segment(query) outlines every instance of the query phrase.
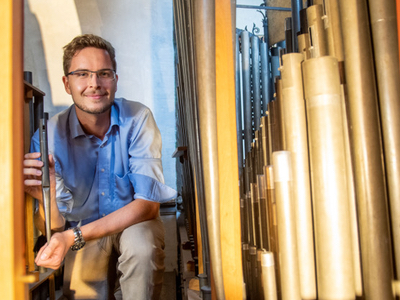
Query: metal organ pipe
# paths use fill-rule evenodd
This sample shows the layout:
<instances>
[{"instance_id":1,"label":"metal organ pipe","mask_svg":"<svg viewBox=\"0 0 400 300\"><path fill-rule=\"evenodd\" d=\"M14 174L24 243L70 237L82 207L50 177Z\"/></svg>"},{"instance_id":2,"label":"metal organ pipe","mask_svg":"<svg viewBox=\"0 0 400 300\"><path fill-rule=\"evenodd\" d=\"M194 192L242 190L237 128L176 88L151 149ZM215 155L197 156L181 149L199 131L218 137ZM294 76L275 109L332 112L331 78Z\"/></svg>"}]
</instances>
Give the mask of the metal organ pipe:
<instances>
[{"instance_id":1,"label":"metal organ pipe","mask_svg":"<svg viewBox=\"0 0 400 300\"><path fill-rule=\"evenodd\" d=\"M351 149L354 168L358 218L359 224L362 271L365 299L393 299L391 283L393 276L391 260L391 244L389 232L389 224L385 180L383 168L381 138L379 123L378 108L371 42L370 37L367 2L361 0L349 1L339 0L340 19L342 28L348 101L348 111L351 142Z\"/></svg>"},{"instance_id":2,"label":"metal organ pipe","mask_svg":"<svg viewBox=\"0 0 400 300\"><path fill-rule=\"evenodd\" d=\"M303 63L304 93L306 102L310 159L312 194L314 209L314 223L316 250L317 284L319 299L354 299L355 295L353 267L352 260L349 204L347 190L345 143L343 136L343 126L341 100L341 91L337 60L333 57L326 56L307 60Z\"/></svg>"},{"instance_id":3,"label":"metal organ pipe","mask_svg":"<svg viewBox=\"0 0 400 300\"><path fill-rule=\"evenodd\" d=\"M251 36L251 50L252 72L252 82L253 98L254 126L254 130L258 130L260 126L261 110L261 105L260 82L260 65L259 42L259 38L256 36Z\"/></svg>"},{"instance_id":4,"label":"metal organ pipe","mask_svg":"<svg viewBox=\"0 0 400 300\"><path fill-rule=\"evenodd\" d=\"M244 131L245 151L246 155L251 150L252 132L252 118L251 99L250 70L250 66L249 33L246 31L242 31L241 36L242 63L242 76L243 98L244 122Z\"/></svg>"},{"instance_id":5,"label":"metal organ pipe","mask_svg":"<svg viewBox=\"0 0 400 300\"><path fill-rule=\"evenodd\" d=\"M317 295L316 287L313 227L312 206L309 173L309 168L307 130L306 112L303 94L303 84L302 79L301 64L303 60L303 55L299 53L290 53L282 56L282 65L281 69L282 85L282 95L281 104L285 121L284 124L286 150L291 152L292 170L293 205L296 218L297 242L298 247L299 265L301 292L302 299L316 299Z\"/></svg>"},{"instance_id":6,"label":"metal organ pipe","mask_svg":"<svg viewBox=\"0 0 400 300\"><path fill-rule=\"evenodd\" d=\"M396 275L396 279L400 280L400 190L398 186L400 181L400 105L400 82L398 49L396 15L396 5L394 1L390 0L373 1L369 0L369 11L371 22L375 65L377 77L380 113L381 119L387 178L389 202L390 206Z\"/></svg>"},{"instance_id":7,"label":"metal organ pipe","mask_svg":"<svg viewBox=\"0 0 400 300\"><path fill-rule=\"evenodd\" d=\"M286 151L277 151L272 154L272 162L273 166L277 216L279 243L279 255L281 283L281 289L282 300L301 300L298 263L298 257L295 218L292 193L292 182L291 165L290 152Z\"/></svg>"}]
</instances>

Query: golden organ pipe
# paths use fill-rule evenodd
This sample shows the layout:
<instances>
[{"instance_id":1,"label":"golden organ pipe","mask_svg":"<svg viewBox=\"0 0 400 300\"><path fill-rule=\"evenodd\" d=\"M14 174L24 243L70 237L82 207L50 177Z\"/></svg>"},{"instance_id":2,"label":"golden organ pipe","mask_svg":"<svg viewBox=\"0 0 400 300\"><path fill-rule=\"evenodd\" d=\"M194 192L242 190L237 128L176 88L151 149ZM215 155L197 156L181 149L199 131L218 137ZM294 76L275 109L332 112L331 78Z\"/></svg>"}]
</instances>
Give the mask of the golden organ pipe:
<instances>
[{"instance_id":1,"label":"golden organ pipe","mask_svg":"<svg viewBox=\"0 0 400 300\"><path fill-rule=\"evenodd\" d=\"M272 154L272 160L274 171L274 181L276 200L277 217L278 225L279 247L279 253L281 284L281 289L282 300L301 300L298 263L298 257L295 218L292 193L292 182L291 167L290 152L286 151L277 151Z\"/></svg>"},{"instance_id":2,"label":"golden organ pipe","mask_svg":"<svg viewBox=\"0 0 400 300\"><path fill-rule=\"evenodd\" d=\"M301 65L303 59L303 55L299 53L290 53L282 56L281 79L282 77L282 94L281 105L284 118L284 135L286 139L286 150L291 152L292 172L292 194L294 210L296 218L297 241L297 245L299 260L299 265L301 292L302 299L317 299L315 267L313 227L312 208L309 172L307 130L306 113L303 95L303 87Z\"/></svg>"},{"instance_id":3,"label":"golden organ pipe","mask_svg":"<svg viewBox=\"0 0 400 300\"><path fill-rule=\"evenodd\" d=\"M304 91L307 110L307 114L312 194L314 209L314 220L316 251L317 283L319 300L330 299L354 299L355 295L354 279L352 258L349 204L347 193L345 143L343 135L343 126L341 100L341 91L337 59L325 55L324 57L312 58L303 63Z\"/></svg>"},{"instance_id":4,"label":"golden organ pipe","mask_svg":"<svg viewBox=\"0 0 400 300\"><path fill-rule=\"evenodd\" d=\"M221 252L220 221L219 194L218 161L217 131L216 116L215 55L215 5L214 1L195 1L194 13L195 13L194 21L196 46L196 59L198 91L198 103L200 130L201 145L203 164L204 180L208 230L210 251L210 256L212 263L212 272L217 298L221 300L225 298L222 269Z\"/></svg>"},{"instance_id":5,"label":"golden organ pipe","mask_svg":"<svg viewBox=\"0 0 400 300\"><path fill-rule=\"evenodd\" d=\"M277 293L275 274L275 267L274 256L272 252L267 251L263 251L261 254L262 279L262 282L264 297L265 300L278 300Z\"/></svg>"},{"instance_id":6,"label":"golden organ pipe","mask_svg":"<svg viewBox=\"0 0 400 300\"><path fill-rule=\"evenodd\" d=\"M379 1L368 1L370 14L375 60L375 65L377 77L380 110L385 156L385 163L387 176L388 192L390 206L394 252L396 276L396 280L400 278L400 190L398 186L400 181L400 120L399 116L400 112L400 82L398 48L396 14L396 3L392 0L381 0Z\"/></svg>"},{"instance_id":7,"label":"golden organ pipe","mask_svg":"<svg viewBox=\"0 0 400 300\"><path fill-rule=\"evenodd\" d=\"M340 25L340 20L338 2L337 0L325 0L325 5L326 15L323 19L325 23L328 51L329 55L337 58L339 62L343 62L344 60L343 44L342 31Z\"/></svg>"},{"instance_id":8,"label":"golden organ pipe","mask_svg":"<svg viewBox=\"0 0 400 300\"><path fill-rule=\"evenodd\" d=\"M278 232L277 220L276 209L276 205L274 189L274 182L273 169L272 165L264 166L264 173L266 177L266 191L268 215L268 219L269 243L269 247L267 250L271 251L274 255L275 269L277 288L278 299L280 299L281 290L280 283L280 276L279 255Z\"/></svg>"},{"instance_id":9,"label":"golden organ pipe","mask_svg":"<svg viewBox=\"0 0 400 300\"><path fill-rule=\"evenodd\" d=\"M347 1L343 0L338 0L344 50L346 83L348 98L348 110L351 148L353 163L360 237L362 273L365 299L380 300L393 299L391 283L393 276L391 257L391 248L386 191L383 168L381 138L379 123L378 109L374 70L368 17L367 2L360 0Z\"/></svg>"},{"instance_id":10,"label":"golden organ pipe","mask_svg":"<svg viewBox=\"0 0 400 300\"><path fill-rule=\"evenodd\" d=\"M328 54L328 50L325 37L325 32L324 23L322 18L323 14L323 9L322 5L313 5L306 9L308 25L308 32L310 43L310 57L318 57L323 56Z\"/></svg>"}]
</instances>

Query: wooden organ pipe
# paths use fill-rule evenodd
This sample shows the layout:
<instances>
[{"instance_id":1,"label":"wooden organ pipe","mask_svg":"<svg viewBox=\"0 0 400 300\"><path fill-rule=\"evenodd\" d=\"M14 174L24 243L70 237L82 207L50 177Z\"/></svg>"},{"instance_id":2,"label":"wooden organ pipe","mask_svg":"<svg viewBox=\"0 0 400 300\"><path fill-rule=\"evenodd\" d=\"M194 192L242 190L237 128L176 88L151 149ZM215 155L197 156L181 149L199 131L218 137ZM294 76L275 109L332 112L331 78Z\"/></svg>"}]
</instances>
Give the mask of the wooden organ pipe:
<instances>
[{"instance_id":1,"label":"wooden organ pipe","mask_svg":"<svg viewBox=\"0 0 400 300\"><path fill-rule=\"evenodd\" d=\"M277 151L272 154L272 160L274 176L274 181L276 201L277 220L278 224L279 248L280 273L281 277L281 289L282 300L301 300L299 278L298 257L295 218L292 193L292 182L291 165L290 152L286 151Z\"/></svg>"},{"instance_id":2,"label":"wooden organ pipe","mask_svg":"<svg viewBox=\"0 0 400 300\"><path fill-rule=\"evenodd\" d=\"M329 299L341 299L346 300L355 298L354 276L352 259L349 203L347 191L347 185L345 147L341 99L341 90L337 60L333 57L325 56L308 60L303 63L304 91L307 110L308 134L309 142L312 194L314 209L314 221L318 296L320 300Z\"/></svg>"},{"instance_id":3,"label":"wooden organ pipe","mask_svg":"<svg viewBox=\"0 0 400 300\"><path fill-rule=\"evenodd\" d=\"M391 248L386 190L384 173L383 169L381 135L380 131L377 99L369 24L367 2L360 0L350 1L338 0L343 40L345 63L345 70L348 98L348 110L352 159L353 157L354 174L360 237L362 273L365 299L393 299L391 284L393 276L391 257Z\"/></svg>"},{"instance_id":4,"label":"wooden organ pipe","mask_svg":"<svg viewBox=\"0 0 400 300\"><path fill-rule=\"evenodd\" d=\"M398 186L400 179L400 103L400 82L397 31L395 2L390 0L373 1L369 0L369 12L371 23L375 66L377 78L380 112L384 149L389 201L391 216L392 232L395 263L396 279L400 279L400 217L400 190Z\"/></svg>"},{"instance_id":5,"label":"wooden organ pipe","mask_svg":"<svg viewBox=\"0 0 400 300\"><path fill-rule=\"evenodd\" d=\"M308 147L307 133L306 110L303 95L303 84L302 79L301 64L303 60L303 54L297 53L290 53L282 56L282 65L281 69L282 85L282 110L285 122L284 127L286 142L286 150L291 152L292 172L293 205L296 218L297 241L299 261L300 282L302 299L317 299L315 268L313 224L309 170Z\"/></svg>"}]
</instances>

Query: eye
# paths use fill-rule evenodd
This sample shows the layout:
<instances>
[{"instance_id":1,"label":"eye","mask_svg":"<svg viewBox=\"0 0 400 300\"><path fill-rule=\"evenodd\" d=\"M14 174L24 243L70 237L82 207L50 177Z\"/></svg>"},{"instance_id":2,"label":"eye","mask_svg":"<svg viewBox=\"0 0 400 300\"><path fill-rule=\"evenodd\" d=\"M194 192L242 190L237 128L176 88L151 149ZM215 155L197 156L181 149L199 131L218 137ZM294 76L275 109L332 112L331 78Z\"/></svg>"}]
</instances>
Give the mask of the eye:
<instances>
[{"instance_id":1,"label":"eye","mask_svg":"<svg viewBox=\"0 0 400 300\"><path fill-rule=\"evenodd\" d=\"M100 78L111 78L112 76L112 71L108 70L100 70L99 73L98 72Z\"/></svg>"},{"instance_id":2,"label":"eye","mask_svg":"<svg viewBox=\"0 0 400 300\"><path fill-rule=\"evenodd\" d=\"M89 72L85 71L76 71L78 72L74 72L74 76L75 75L80 78L85 78L89 77Z\"/></svg>"}]
</instances>

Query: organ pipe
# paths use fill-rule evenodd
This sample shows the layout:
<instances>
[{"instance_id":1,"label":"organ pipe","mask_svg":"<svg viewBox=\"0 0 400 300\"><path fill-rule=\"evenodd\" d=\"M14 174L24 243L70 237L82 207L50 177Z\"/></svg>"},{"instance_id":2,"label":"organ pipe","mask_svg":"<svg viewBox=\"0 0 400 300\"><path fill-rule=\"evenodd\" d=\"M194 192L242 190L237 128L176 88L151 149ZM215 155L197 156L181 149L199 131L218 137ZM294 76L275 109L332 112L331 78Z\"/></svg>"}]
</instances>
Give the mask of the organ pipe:
<instances>
[{"instance_id":1,"label":"organ pipe","mask_svg":"<svg viewBox=\"0 0 400 300\"><path fill-rule=\"evenodd\" d=\"M281 69L282 85L282 107L284 118L285 145L285 150L290 151L292 164L292 174L293 202L297 234L298 256L301 257L299 264L301 292L302 299L316 299L317 295L316 290L316 283L314 261L314 247L313 228L312 209L309 172L306 113L303 95L303 86L301 70L301 64L303 60L303 55L299 53L290 53L282 56L282 65Z\"/></svg>"},{"instance_id":2,"label":"organ pipe","mask_svg":"<svg viewBox=\"0 0 400 300\"><path fill-rule=\"evenodd\" d=\"M400 190L398 187L400 180L400 120L399 116L400 112L400 82L398 49L396 15L396 5L394 1L386 0L379 1L368 1L373 41L374 59L376 71L378 87L379 103L385 159L386 172L387 176L388 194L390 207L395 261L396 278L399 279L400 273L400 217Z\"/></svg>"},{"instance_id":3,"label":"organ pipe","mask_svg":"<svg viewBox=\"0 0 400 300\"><path fill-rule=\"evenodd\" d=\"M390 239L387 200L384 171L383 169L381 135L379 124L378 106L370 35L367 2L359 0L349 1L339 0L340 19L343 36L343 40L348 101L348 108L351 148L354 170L355 189L357 200L357 211L360 235L361 258L364 295L366 299L393 299L391 284L393 274L391 256L391 243Z\"/></svg>"}]
</instances>

